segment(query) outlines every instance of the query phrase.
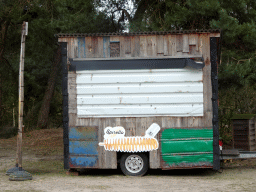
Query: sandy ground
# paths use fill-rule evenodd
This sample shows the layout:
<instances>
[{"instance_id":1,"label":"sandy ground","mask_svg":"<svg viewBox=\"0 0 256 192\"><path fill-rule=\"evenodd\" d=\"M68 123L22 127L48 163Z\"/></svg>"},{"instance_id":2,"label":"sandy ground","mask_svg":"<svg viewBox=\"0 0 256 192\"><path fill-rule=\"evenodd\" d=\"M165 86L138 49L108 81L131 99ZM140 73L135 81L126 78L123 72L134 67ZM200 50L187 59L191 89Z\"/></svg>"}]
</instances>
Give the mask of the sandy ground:
<instances>
[{"instance_id":1,"label":"sandy ground","mask_svg":"<svg viewBox=\"0 0 256 192\"><path fill-rule=\"evenodd\" d=\"M106 171L97 171L98 176L93 174L76 176L50 175L45 174L43 175L33 175L33 180L25 181L9 181L8 177L1 172L0 179L0 191L17 191L21 192L30 191L68 191L66 192L75 191L251 191L255 191L256 183L256 169L227 169L222 174L209 171L174 171L161 171L153 172L143 177L131 177L123 176L121 172L110 170L109 169L107 174Z\"/></svg>"},{"instance_id":2,"label":"sandy ground","mask_svg":"<svg viewBox=\"0 0 256 192\"><path fill-rule=\"evenodd\" d=\"M132 177L124 176L120 170L90 170L83 172L78 176L73 176L67 175L63 169L62 147L61 140L62 140L61 129L56 129L42 134L40 134L45 136L34 139L34 134L39 134L38 130L37 132L24 135L23 162L23 168L33 174L33 179L26 181L9 181L9 176L5 176L5 172L15 164L15 152L16 138L12 138L7 140L0 140L0 191L20 192L61 191L124 191L145 191L149 192L154 191L243 191L256 191L256 159L246 160L239 160L225 163L224 168L222 173L212 171L206 169L184 170L170 170L166 171L158 170L149 170L145 176L141 177ZM52 140L57 143L53 145ZM42 149L43 142L45 144ZM52 146L56 146L53 150ZM46 147L51 143L48 148Z\"/></svg>"}]
</instances>

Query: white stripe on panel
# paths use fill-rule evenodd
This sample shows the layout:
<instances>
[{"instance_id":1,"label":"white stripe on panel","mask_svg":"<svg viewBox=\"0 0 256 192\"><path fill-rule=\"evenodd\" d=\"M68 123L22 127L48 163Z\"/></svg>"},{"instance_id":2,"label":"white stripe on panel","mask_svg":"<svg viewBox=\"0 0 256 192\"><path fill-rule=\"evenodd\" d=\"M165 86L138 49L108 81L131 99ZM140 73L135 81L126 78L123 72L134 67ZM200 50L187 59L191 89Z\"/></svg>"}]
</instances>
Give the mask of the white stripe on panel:
<instances>
[{"instance_id":1,"label":"white stripe on panel","mask_svg":"<svg viewBox=\"0 0 256 192\"><path fill-rule=\"evenodd\" d=\"M121 84L103 84L105 85L97 84L91 84L89 85L85 84L81 84L77 85L77 94L90 94L88 95L95 94L115 94L120 93L118 94L131 93L169 93L186 92L193 93L203 92L203 83L201 82L182 82L180 83L143 83L137 84L139 83Z\"/></svg>"},{"instance_id":2,"label":"white stripe on panel","mask_svg":"<svg viewBox=\"0 0 256 192\"><path fill-rule=\"evenodd\" d=\"M105 83L103 84L110 83L118 83L116 84L123 83L142 83L161 82L184 82L189 81L198 82L202 81L202 76L197 73L180 72L174 73L167 72L151 73L142 73L126 74L128 73L113 74L112 75L110 71L110 74L82 74L77 76L77 84L84 84L84 83L88 84L92 84Z\"/></svg>"},{"instance_id":3,"label":"white stripe on panel","mask_svg":"<svg viewBox=\"0 0 256 192\"><path fill-rule=\"evenodd\" d=\"M161 115L182 116L202 116L203 112L203 104L183 104L169 105L171 104L161 105L157 104L155 105L106 105L108 106L102 105L92 105L84 107L79 107L78 110L78 114L80 117L87 116L94 116L92 117L101 116L114 116L118 117L135 116L152 116Z\"/></svg>"},{"instance_id":4,"label":"white stripe on panel","mask_svg":"<svg viewBox=\"0 0 256 192\"><path fill-rule=\"evenodd\" d=\"M191 103L189 104L198 103L203 103L203 94L199 93L183 93L181 94L172 93L168 94L124 94L102 95L79 95L77 98L77 105L86 105L101 104L103 105L110 104L108 105L119 104L160 104L158 103L164 104L169 103L167 104L186 103Z\"/></svg>"},{"instance_id":5,"label":"white stripe on panel","mask_svg":"<svg viewBox=\"0 0 256 192\"><path fill-rule=\"evenodd\" d=\"M190 72L188 73L194 72L199 73L197 72L202 72L202 69L196 69L189 67L184 67L186 68L164 69L138 69L132 70L128 69L114 70L80 70L75 72L80 75L81 74L107 74L112 73L110 74L117 73L133 73L131 74L138 73L151 73L168 72Z\"/></svg>"},{"instance_id":6,"label":"white stripe on panel","mask_svg":"<svg viewBox=\"0 0 256 192\"><path fill-rule=\"evenodd\" d=\"M178 116L203 116L203 91L202 70L184 68L182 69L166 69L144 70L110 70L88 71L78 71L76 80L77 86L77 113L79 117L110 117L155 116L159 115Z\"/></svg>"}]
</instances>

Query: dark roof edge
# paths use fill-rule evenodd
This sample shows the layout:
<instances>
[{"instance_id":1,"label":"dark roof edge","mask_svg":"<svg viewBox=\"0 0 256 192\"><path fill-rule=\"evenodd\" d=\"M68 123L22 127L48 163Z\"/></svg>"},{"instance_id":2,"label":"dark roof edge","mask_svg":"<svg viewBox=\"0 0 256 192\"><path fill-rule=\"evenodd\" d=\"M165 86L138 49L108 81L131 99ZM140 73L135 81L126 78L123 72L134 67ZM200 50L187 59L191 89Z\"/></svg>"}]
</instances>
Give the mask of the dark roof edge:
<instances>
[{"instance_id":1,"label":"dark roof edge","mask_svg":"<svg viewBox=\"0 0 256 192\"><path fill-rule=\"evenodd\" d=\"M145 32L141 32L123 33L62 33L56 34L56 37L79 37L96 36L126 36L143 35L159 35L176 34L183 34L200 33L219 33L222 31L219 29L208 29L206 30L181 30L165 31L161 31Z\"/></svg>"}]
</instances>

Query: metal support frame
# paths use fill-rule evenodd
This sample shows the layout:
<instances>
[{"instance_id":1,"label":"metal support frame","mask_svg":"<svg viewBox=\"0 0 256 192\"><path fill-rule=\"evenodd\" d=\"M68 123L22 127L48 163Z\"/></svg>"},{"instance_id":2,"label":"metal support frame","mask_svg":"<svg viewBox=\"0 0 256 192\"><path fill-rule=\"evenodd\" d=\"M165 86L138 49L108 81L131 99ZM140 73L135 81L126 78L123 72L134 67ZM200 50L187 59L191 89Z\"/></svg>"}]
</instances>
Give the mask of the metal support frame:
<instances>
[{"instance_id":1,"label":"metal support frame","mask_svg":"<svg viewBox=\"0 0 256 192\"><path fill-rule=\"evenodd\" d=\"M220 168L220 159L219 140L219 135L218 116L218 57L218 39L215 37L211 37L210 40L210 54L211 68L211 72L212 92L212 98L213 116L212 120L213 130L213 169L215 170L219 170Z\"/></svg>"},{"instance_id":2,"label":"metal support frame","mask_svg":"<svg viewBox=\"0 0 256 192\"><path fill-rule=\"evenodd\" d=\"M68 164L69 158L69 128L68 123L69 125L68 106L68 78L67 59L67 44L66 42L62 42L60 43L61 47L61 53L62 71L62 86L63 104L63 134L64 152L64 169L69 169L69 162Z\"/></svg>"}]
</instances>

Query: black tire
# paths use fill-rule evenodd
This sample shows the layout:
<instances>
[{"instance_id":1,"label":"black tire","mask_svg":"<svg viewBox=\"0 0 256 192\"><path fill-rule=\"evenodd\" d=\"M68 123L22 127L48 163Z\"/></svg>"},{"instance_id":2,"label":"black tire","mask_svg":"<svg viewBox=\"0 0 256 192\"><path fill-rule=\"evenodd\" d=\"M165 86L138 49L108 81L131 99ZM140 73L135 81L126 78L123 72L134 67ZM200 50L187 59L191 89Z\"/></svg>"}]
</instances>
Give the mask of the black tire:
<instances>
[{"instance_id":1,"label":"black tire","mask_svg":"<svg viewBox=\"0 0 256 192\"><path fill-rule=\"evenodd\" d=\"M128 176L142 176L147 172L149 163L148 158L145 154L139 153L127 153L122 155L120 163L120 167L123 173Z\"/></svg>"}]
</instances>

